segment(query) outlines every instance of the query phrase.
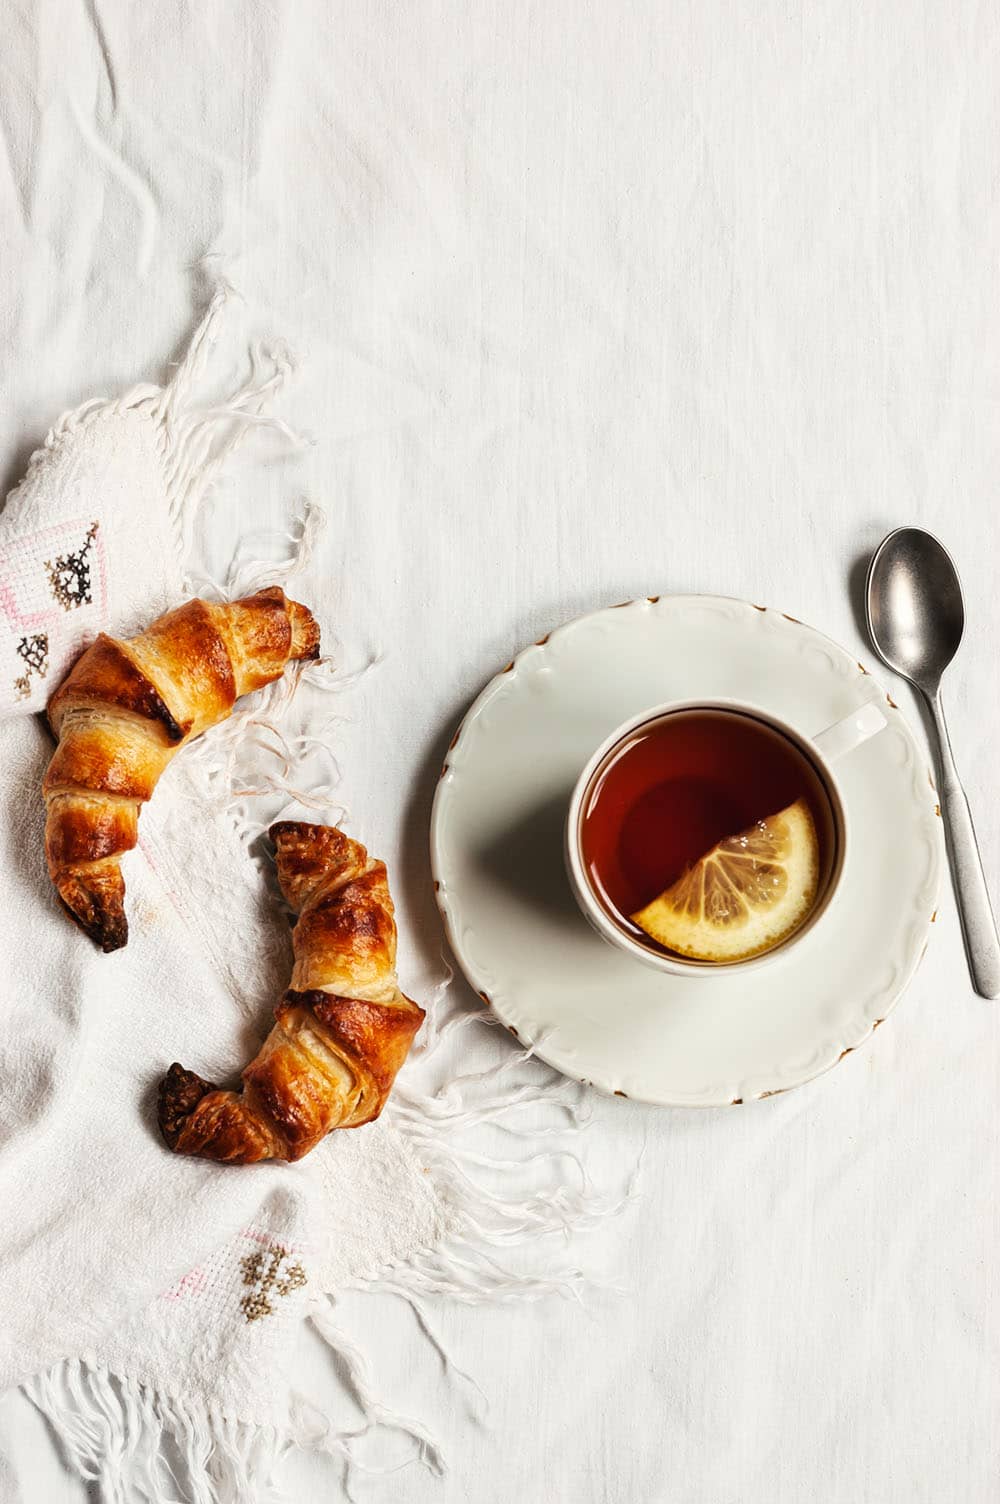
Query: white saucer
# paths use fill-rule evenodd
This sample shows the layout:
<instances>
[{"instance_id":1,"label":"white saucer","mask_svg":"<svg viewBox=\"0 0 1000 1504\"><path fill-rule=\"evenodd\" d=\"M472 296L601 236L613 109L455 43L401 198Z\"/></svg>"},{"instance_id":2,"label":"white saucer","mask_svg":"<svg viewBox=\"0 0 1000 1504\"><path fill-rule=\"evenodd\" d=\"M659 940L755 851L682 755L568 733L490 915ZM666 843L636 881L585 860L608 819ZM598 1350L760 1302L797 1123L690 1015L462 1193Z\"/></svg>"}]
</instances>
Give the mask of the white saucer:
<instances>
[{"instance_id":1,"label":"white saucer","mask_svg":"<svg viewBox=\"0 0 1000 1504\"><path fill-rule=\"evenodd\" d=\"M721 1105L773 1094L813 1079L863 1042L894 1006L922 958L935 908L942 861L941 823L927 766L900 712L863 666L822 634L776 612L728 598L689 596L634 601L579 618L528 648L486 687L465 717L443 768L432 815L431 857L437 895L451 947L467 979L517 1037L557 1069L606 1091L661 1105ZM763 971L687 979L658 974L603 942L578 911L563 870L562 829L572 785L593 750L618 724L651 704L694 697L750 699L807 734L818 732L872 698L888 706L889 726L837 766L852 835L845 872L834 903L813 932Z\"/></svg>"}]
</instances>

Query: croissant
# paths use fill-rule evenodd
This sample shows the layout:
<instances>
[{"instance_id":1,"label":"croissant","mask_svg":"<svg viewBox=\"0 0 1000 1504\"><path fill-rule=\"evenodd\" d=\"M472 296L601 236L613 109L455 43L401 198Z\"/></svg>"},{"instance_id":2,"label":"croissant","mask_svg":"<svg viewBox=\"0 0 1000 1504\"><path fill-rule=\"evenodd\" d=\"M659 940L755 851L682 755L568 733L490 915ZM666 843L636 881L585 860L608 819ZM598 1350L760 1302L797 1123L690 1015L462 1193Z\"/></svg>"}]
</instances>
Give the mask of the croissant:
<instances>
[{"instance_id":1,"label":"croissant","mask_svg":"<svg viewBox=\"0 0 1000 1504\"><path fill-rule=\"evenodd\" d=\"M50 875L62 902L74 919L107 953L126 944L128 934L120 856L136 845L138 815L177 749L229 715L236 698L279 678L289 661L319 655L319 628L309 611L274 587L227 605L194 599L161 617L140 635L122 642L103 634L83 653L48 703L48 720L59 743L42 782L47 811L45 845Z\"/></svg>"},{"instance_id":2,"label":"croissant","mask_svg":"<svg viewBox=\"0 0 1000 1504\"><path fill-rule=\"evenodd\" d=\"M256 1057L243 1072L241 1091L221 1090L174 1062L159 1091L159 1125L168 1146L178 1152L241 1165L271 1158L297 1161L333 1129L360 1126L378 1117L425 1013L399 990L395 968L396 929L385 864L369 859L366 849L335 827L281 821L269 831L276 845L280 890L298 916L293 933L294 964L290 987L276 1009L274 1026Z\"/></svg>"}]
</instances>

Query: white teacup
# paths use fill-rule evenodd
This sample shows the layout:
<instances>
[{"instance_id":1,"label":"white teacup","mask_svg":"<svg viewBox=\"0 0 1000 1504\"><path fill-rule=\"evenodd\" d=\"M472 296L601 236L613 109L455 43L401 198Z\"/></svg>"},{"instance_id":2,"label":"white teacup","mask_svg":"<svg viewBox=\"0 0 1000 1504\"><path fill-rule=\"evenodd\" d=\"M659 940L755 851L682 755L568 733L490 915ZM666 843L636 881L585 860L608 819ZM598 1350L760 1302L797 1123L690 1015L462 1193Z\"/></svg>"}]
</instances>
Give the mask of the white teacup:
<instances>
[{"instance_id":1,"label":"white teacup","mask_svg":"<svg viewBox=\"0 0 1000 1504\"><path fill-rule=\"evenodd\" d=\"M741 971L763 966L784 955L818 924L834 900L842 877L850 834L845 807L832 765L849 754L888 724L880 708L870 701L840 721L809 738L772 713L745 701L714 699L671 702L651 708L623 723L599 746L579 776L570 801L565 830L565 860L571 887L582 912L603 939L645 964L666 973L685 976ZM644 945L620 924L592 886L582 854L582 822L590 794L623 743L639 731L680 712L706 712L719 711L753 719L785 739L811 765L828 804L833 832L824 883L807 918L785 941L758 955L732 962L705 962L668 954L653 942Z\"/></svg>"}]
</instances>

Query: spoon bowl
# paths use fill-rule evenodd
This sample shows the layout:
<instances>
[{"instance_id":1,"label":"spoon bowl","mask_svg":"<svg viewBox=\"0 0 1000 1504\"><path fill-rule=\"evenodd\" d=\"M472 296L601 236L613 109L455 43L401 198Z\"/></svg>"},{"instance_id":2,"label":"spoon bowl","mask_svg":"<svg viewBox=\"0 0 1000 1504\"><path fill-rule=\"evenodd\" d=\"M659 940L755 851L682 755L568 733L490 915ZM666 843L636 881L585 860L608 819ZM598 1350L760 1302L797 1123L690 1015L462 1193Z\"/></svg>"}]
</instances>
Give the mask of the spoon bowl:
<instances>
[{"instance_id":1,"label":"spoon bowl","mask_svg":"<svg viewBox=\"0 0 1000 1504\"><path fill-rule=\"evenodd\" d=\"M903 527L888 535L872 558L867 580L866 609L869 633L880 656L891 667L933 697L944 672L956 654L963 635L965 617L963 597L957 571L949 553L937 539L919 528Z\"/></svg>"}]
</instances>

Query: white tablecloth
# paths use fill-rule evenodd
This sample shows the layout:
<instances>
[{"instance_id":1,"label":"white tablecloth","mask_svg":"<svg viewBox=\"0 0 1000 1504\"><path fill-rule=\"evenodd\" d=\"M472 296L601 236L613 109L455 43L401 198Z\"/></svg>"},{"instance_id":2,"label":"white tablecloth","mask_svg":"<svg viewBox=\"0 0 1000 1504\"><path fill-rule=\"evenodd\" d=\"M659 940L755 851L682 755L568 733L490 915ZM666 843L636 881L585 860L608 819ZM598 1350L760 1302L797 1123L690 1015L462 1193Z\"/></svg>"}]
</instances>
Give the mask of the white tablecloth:
<instances>
[{"instance_id":1,"label":"white tablecloth","mask_svg":"<svg viewBox=\"0 0 1000 1504\"><path fill-rule=\"evenodd\" d=\"M466 701L514 650L583 609L647 593L706 590L752 597L816 624L871 661L853 610L864 556L891 525L915 521L945 538L961 568L971 625L947 691L952 727L994 893L1000 896L997 477L1000 472L1000 15L970 0L821 3L495 3L365 6L335 0L145 5L38 2L8 11L0 68L0 463L9 483L55 414L88 396L162 374L163 353L180 347L201 298L200 257L216 251L247 296L245 334L282 332L306 360L284 410L317 438L304 461L244 462L206 519L201 543L219 566L247 530L281 526L301 494L327 510L321 565L336 582L345 660L387 655L347 700L337 748L354 825L395 871L406 953L432 965L441 944L424 855L429 804L441 752ZM598 1180L646 1149L643 1199L585 1250L618 1286L576 1304L434 1311L440 1334L492 1401L485 1425L470 1419L467 1390L446 1375L399 1300L355 1296L345 1310L394 1406L423 1416L443 1437L451 1471L440 1481L416 1468L358 1485L360 1497L418 1504L858 1504L987 1504L1000 1484L1000 1345L997 1103L1000 1009L971 995L951 893L946 891L925 964L893 1019L828 1077L785 1097L717 1113L662 1112L600 1098L580 1150ZM0 1491L31 1504L83 1500L26 1400L0 1400ZM293 1463L302 1500L338 1497L331 1464ZM319 1402L335 1388L327 1354L305 1341L302 1364Z\"/></svg>"}]
</instances>

